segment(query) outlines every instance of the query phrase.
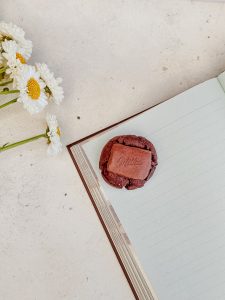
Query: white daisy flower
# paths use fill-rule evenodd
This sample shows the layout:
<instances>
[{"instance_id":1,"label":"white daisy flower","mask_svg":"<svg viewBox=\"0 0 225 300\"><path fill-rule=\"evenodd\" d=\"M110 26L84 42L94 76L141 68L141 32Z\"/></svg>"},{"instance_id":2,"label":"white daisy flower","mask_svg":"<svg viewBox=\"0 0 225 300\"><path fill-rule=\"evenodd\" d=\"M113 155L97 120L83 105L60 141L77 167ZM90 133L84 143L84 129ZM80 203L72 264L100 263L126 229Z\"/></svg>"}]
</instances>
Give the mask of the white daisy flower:
<instances>
[{"instance_id":1,"label":"white daisy flower","mask_svg":"<svg viewBox=\"0 0 225 300\"><path fill-rule=\"evenodd\" d=\"M10 41L6 40L7 41L2 42L2 47L3 51L2 55L4 56L4 52L5 52L9 55L10 54L16 56L16 59L20 59L18 60L23 64L25 64L30 57L31 55L31 51L26 51L28 50L22 47L17 43L15 41L11 40ZM7 57L6 59L8 59Z\"/></svg>"},{"instance_id":2,"label":"white daisy flower","mask_svg":"<svg viewBox=\"0 0 225 300\"><path fill-rule=\"evenodd\" d=\"M11 23L0 22L0 39L12 39L18 41L18 42L24 39L25 33L23 29Z\"/></svg>"},{"instance_id":3,"label":"white daisy flower","mask_svg":"<svg viewBox=\"0 0 225 300\"><path fill-rule=\"evenodd\" d=\"M11 23L0 22L0 41L13 40L17 42L20 47L24 49L26 53L29 57L27 59L29 58L32 52L32 43L30 40L26 40L25 37L25 33L23 29Z\"/></svg>"},{"instance_id":4,"label":"white daisy flower","mask_svg":"<svg viewBox=\"0 0 225 300\"><path fill-rule=\"evenodd\" d=\"M49 114L46 116L47 126L48 124L47 133L49 144L47 151L48 154L51 155L55 155L62 151L62 144L60 140L60 129L55 115L51 115Z\"/></svg>"},{"instance_id":5,"label":"white daisy flower","mask_svg":"<svg viewBox=\"0 0 225 300\"><path fill-rule=\"evenodd\" d=\"M61 78L55 78L53 72L51 72L46 64L37 63L36 66L36 67L40 74L41 79L45 82L46 86L45 90L48 95L56 104L60 104L62 101L64 97L64 93L62 88L59 84L63 81L62 80Z\"/></svg>"},{"instance_id":6,"label":"white daisy flower","mask_svg":"<svg viewBox=\"0 0 225 300\"><path fill-rule=\"evenodd\" d=\"M18 102L23 103L24 108L28 110L31 114L37 113L43 110L46 105L48 104L47 99L47 97L44 90L45 86L45 84L40 78L40 74L36 70L34 66L26 65L21 65L21 66L16 77L16 86L19 91L19 93Z\"/></svg>"},{"instance_id":7,"label":"white daisy flower","mask_svg":"<svg viewBox=\"0 0 225 300\"><path fill-rule=\"evenodd\" d=\"M6 70L6 74L10 74L10 78L14 79L18 74L19 69L21 66L21 64L25 64L27 59L29 59L31 53L28 54L23 48L19 47L19 46L16 42L11 40L9 41L6 40L6 41L2 43L2 48L3 50L2 55L5 60L5 64L8 68Z\"/></svg>"},{"instance_id":8,"label":"white daisy flower","mask_svg":"<svg viewBox=\"0 0 225 300\"><path fill-rule=\"evenodd\" d=\"M1 41L8 40L14 40L18 42L19 43L24 41L25 39L25 33L23 29L19 27L14 24L10 23L0 22L0 39Z\"/></svg>"}]
</instances>

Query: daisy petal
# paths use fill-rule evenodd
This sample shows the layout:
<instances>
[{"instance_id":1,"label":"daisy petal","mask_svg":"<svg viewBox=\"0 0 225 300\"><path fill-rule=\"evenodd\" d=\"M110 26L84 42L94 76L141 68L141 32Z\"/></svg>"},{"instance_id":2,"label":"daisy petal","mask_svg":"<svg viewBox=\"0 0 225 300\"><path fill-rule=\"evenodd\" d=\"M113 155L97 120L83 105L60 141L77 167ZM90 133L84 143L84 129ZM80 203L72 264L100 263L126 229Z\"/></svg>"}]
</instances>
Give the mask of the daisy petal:
<instances>
[{"instance_id":1,"label":"daisy petal","mask_svg":"<svg viewBox=\"0 0 225 300\"><path fill-rule=\"evenodd\" d=\"M62 79L60 78L55 78L53 73L51 72L46 64L37 63L36 66L36 67L40 74L41 79L45 82L47 88L47 92L48 92L50 97L56 104L60 104L62 101L64 97L64 95L63 88L59 85L62 81Z\"/></svg>"},{"instance_id":2,"label":"daisy petal","mask_svg":"<svg viewBox=\"0 0 225 300\"><path fill-rule=\"evenodd\" d=\"M49 145L47 151L48 154L51 155L55 155L62 151L62 144L60 140L60 131L57 120L55 115L51 115L49 113L46 117L46 119L48 126L48 130L47 134L49 139Z\"/></svg>"}]
</instances>

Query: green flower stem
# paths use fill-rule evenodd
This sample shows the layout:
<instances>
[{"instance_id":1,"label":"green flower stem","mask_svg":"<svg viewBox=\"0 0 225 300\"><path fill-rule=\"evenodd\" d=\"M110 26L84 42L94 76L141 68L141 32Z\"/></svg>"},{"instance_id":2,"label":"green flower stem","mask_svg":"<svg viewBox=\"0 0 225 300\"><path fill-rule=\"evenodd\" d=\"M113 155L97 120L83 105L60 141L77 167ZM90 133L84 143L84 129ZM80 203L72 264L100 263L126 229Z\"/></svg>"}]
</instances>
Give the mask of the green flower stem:
<instances>
[{"instance_id":1,"label":"green flower stem","mask_svg":"<svg viewBox=\"0 0 225 300\"><path fill-rule=\"evenodd\" d=\"M0 152L8 150L24 144L37 140L41 138L47 138L46 133L43 133L45 134L41 134L27 139L11 144L8 144L4 145L1 147L0 148Z\"/></svg>"},{"instance_id":2,"label":"green flower stem","mask_svg":"<svg viewBox=\"0 0 225 300\"><path fill-rule=\"evenodd\" d=\"M10 90L6 91L0 91L0 95L5 95L10 94L17 93L20 91L18 90Z\"/></svg>"},{"instance_id":3,"label":"green flower stem","mask_svg":"<svg viewBox=\"0 0 225 300\"><path fill-rule=\"evenodd\" d=\"M0 109L5 107L9 105L17 102L17 98L16 98L12 100L1 105L0 104Z\"/></svg>"},{"instance_id":4,"label":"green flower stem","mask_svg":"<svg viewBox=\"0 0 225 300\"><path fill-rule=\"evenodd\" d=\"M2 67L4 68L0 68L0 74L5 72L7 68L8 67Z\"/></svg>"},{"instance_id":5,"label":"green flower stem","mask_svg":"<svg viewBox=\"0 0 225 300\"><path fill-rule=\"evenodd\" d=\"M13 82L13 79L11 79L11 80L3 82L0 82L0 86L4 86L9 84Z\"/></svg>"}]
</instances>

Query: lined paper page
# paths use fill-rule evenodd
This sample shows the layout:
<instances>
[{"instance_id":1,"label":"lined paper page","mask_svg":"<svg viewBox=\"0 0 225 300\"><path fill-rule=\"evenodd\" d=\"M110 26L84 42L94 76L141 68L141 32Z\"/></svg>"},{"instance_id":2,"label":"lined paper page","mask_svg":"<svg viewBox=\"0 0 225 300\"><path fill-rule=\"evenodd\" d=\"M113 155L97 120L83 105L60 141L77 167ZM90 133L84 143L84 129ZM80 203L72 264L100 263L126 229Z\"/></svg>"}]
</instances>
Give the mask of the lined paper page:
<instances>
[{"instance_id":1,"label":"lined paper page","mask_svg":"<svg viewBox=\"0 0 225 300\"><path fill-rule=\"evenodd\" d=\"M216 79L212 79L148 111L85 143L83 147L98 177L104 193L116 212L157 295L160 300L225 300L225 294L225 95ZM102 179L98 167L99 155L104 144L112 137L121 134L133 134L145 136L155 144L159 159L159 164L154 175L144 188L132 191L114 189L106 184Z\"/></svg>"}]
</instances>

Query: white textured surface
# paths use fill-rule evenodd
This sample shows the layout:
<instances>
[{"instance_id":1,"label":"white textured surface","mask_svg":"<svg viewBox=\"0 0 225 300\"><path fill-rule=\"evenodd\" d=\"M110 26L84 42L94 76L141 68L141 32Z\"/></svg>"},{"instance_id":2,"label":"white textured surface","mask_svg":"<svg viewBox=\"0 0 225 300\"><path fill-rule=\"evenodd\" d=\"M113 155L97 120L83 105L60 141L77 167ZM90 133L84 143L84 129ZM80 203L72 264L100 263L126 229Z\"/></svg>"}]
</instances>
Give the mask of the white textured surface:
<instances>
[{"instance_id":1,"label":"white textured surface","mask_svg":"<svg viewBox=\"0 0 225 300\"><path fill-rule=\"evenodd\" d=\"M6 21L11 21L23 27L34 44L33 61L47 62L56 74L63 77L66 97L63 105L59 107L52 106L51 110L57 113L62 128L64 143L67 144L88 134L172 96L198 83L216 75L225 69L225 7L223 3L194 2L183 0L158 1L136 0L69 0L65 1L47 0L8 0L1 3L0 17ZM117 299L134 299L100 224L67 152L55 158L47 158L43 140L0 154L0 299L9 300L28 300ZM0 111L0 143L10 142L31 136L44 130L43 114L31 117L17 104Z\"/></svg>"}]
</instances>

